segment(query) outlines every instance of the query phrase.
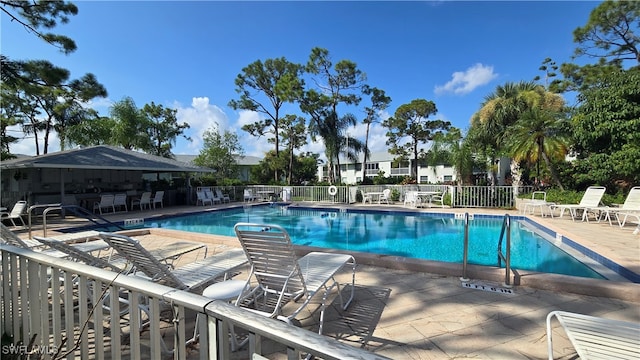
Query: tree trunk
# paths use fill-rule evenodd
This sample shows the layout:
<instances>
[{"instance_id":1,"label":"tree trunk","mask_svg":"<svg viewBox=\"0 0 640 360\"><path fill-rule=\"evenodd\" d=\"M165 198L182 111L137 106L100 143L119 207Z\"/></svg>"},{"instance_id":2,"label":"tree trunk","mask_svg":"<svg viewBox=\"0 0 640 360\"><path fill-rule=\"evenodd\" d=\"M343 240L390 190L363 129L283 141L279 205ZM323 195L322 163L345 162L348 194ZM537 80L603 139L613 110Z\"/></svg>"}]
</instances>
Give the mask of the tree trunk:
<instances>
[{"instance_id":1,"label":"tree trunk","mask_svg":"<svg viewBox=\"0 0 640 360\"><path fill-rule=\"evenodd\" d=\"M545 152L542 152L542 156L546 164L550 171L552 178L556 184L560 189L564 191L564 188L557 173L550 160Z\"/></svg>"}]
</instances>

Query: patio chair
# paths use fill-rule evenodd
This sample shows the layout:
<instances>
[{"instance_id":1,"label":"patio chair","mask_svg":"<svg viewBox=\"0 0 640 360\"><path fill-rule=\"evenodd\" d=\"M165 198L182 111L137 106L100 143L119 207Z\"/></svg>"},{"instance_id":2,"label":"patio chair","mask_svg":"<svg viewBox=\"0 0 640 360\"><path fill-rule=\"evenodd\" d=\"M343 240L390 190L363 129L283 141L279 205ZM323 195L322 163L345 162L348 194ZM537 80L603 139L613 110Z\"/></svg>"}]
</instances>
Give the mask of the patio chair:
<instances>
[{"instance_id":1,"label":"patio chair","mask_svg":"<svg viewBox=\"0 0 640 360\"><path fill-rule=\"evenodd\" d=\"M127 199L127 194L125 193L119 193L114 196L114 203L113 201L114 213L116 208L119 210L123 207L125 212L128 212Z\"/></svg>"},{"instance_id":2,"label":"patio chair","mask_svg":"<svg viewBox=\"0 0 640 360\"><path fill-rule=\"evenodd\" d=\"M205 206L206 204L213 205L213 203L212 199L207 198L204 191L198 191L196 192L197 198L196 205L201 204L199 205Z\"/></svg>"},{"instance_id":3,"label":"patio chair","mask_svg":"<svg viewBox=\"0 0 640 360\"><path fill-rule=\"evenodd\" d=\"M256 198L251 189L244 189L243 193L243 197L245 202L251 202L255 200Z\"/></svg>"},{"instance_id":4,"label":"patio chair","mask_svg":"<svg viewBox=\"0 0 640 360\"><path fill-rule=\"evenodd\" d=\"M382 195L380 195L379 199L379 203L383 203L389 204L390 197L391 193L391 189L385 189L384 191L383 189Z\"/></svg>"},{"instance_id":5,"label":"patio chair","mask_svg":"<svg viewBox=\"0 0 640 360\"><path fill-rule=\"evenodd\" d=\"M124 235L101 232L100 237L105 241L123 257L127 259L135 268L136 273L140 272L152 281L182 290L193 291L213 283L216 279L224 277L247 263L246 255L239 249L234 249L206 257L206 258L189 263L175 269L170 264L156 257L153 253L146 249L136 240Z\"/></svg>"},{"instance_id":6,"label":"patio chair","mask_svg":"<svg viewBox=\"0 0 640 360\"><path fill-rule=\"evenodd\" d=\"M419 207L421 204L421 198L417 196L417 192L415 191L408 191L405 193L404 200L404 206L407 206L407 204L414 207Z\"/></svg>"},{"instance_id":7,"label":"patio chair","mask_svg":"<svg viewBox=\"0 0 640 360\"><path fill-rule=\"evenodd\" d=\"M606 190L606 188L602 186L592 186L587 188L579 204L555 204L550 206L552 218L553 216L553 210L560 209L560 213L559 217L562 218L564 214L565 210L569 210L572 220L576 219L578 210L582 210L582 221L588 220L587 215L589 208L595 208L600 206L600 202Z\"/></svg>"},{"instance_id":8,"label":"patio chair","mask_svg":"<svg viewBox=\"0 0 640 360\"><path fill-rule=\"evenodd\" d=\"M132 209L133 209L135 205L139 205L141 212L145 207L149 209L150 209L151 205L151 192L143 192L143 193L140 198L132 200L131 205Z\"/></svg>"},{"instance_id":9,"label":"patio chair","mask_svg":"<svg viewBox=\"0 0 640 360\"><path fill-rule=\"evenodd\" d=\"M574 347L580 359L640 359L640 324L631 322L621 321L562 311L551 311L546 318L546 329L548 348L548 359L553 360L552 319L554 315L565 331L571 343Z\"/></svg>"},{"instance_id":10,"label":"patio chair","mask_svg":"<svg viewBox=\"0 0 640 360\"><path fill-rule=\"evenodd\" d=\"M27 201L17 201L14 205L10 213L5 212L0 215L0 220L10 220L14 227L18 227L15 221L17 218L22 224L22 226L27 226L22 217L23 213L24 214L27 207Z\"/></svg>"},{"instance_id":11,"label":"patio chair","mask_svg":"<svg viewBox=\"0 0 640 360\"><path fill-rule=\"evenodd\" d=\"M99 202L95 202L93 208L94 213L98 210L100 214L103 214L103 209L108 209L110 208L112 212L115 212L114 202L115 198L115 196L111 194L102 194Z\"/></svg>"},{"instance_id":12,"label":"patio chair","mask_svg":"<svg viewBox=\"0 0 640 360\"><path fill-rule=\"evenodd\" d=\"M164 191L157 191L154 196L152 202L151 202L154 209L156 209L156 204L160 204L161 208L163 208L163 203Z\"/></svg>"},{"instance_id":13,"label":"patio chair","mask_svg":"<svg viewBox=\"0 0 640 360\"><path fill-rule=\"evenodd\" d=\"M354 298L356 261L351 255L321 252L311 252L301 258L297 258L289 236L285 229L276 225L266 225L247 223L237 223L234 228L237 236L245 252L251 267L247 282L246 290L236 301L236 306L241 306L261 315L281 320L289 323L303 310L318 293L322 293L320 320L318 333L322 334L327 297L335 286L344 311ZM351 290L349 299L345 302L335 275L348 265L352 268ZM295 310L285 312L284 306L292 300L300 302Z\"/></svg>"},{"instance_id":14,"label":"patio chair","mask_svg":"<svg viewBox=\"0 0 640 360\"><path fill-rule=\"evenodd\" d=\"M220 199L222 203L230 203L230 197L226 194L225 194L219 189L215 189L215 193L218 198Z\"/></svg>"},{"instance_id":15,"label":"patio chair","mask_svg":"<svg viewBox=\"0 0 640 360\"><path fill-rule=\"evenodd\" d=\"M209 200L214 204L219 204L221 203L221 199L208 188L204 188L204 193L207 199L211 199Z\"/></svg>"},{"instance_id":16,"label":"patio chair","mask_svg":"<svg viewBox=\"0 0 640 360\"><path fill-rule=\"evenodd\" d=\"M434 204L439 204L441 208L444 208L444 197L446 193L446 190L444 190L440 193L435 195L430 196L429 199L429 207L430 207Z\"/></svg>"}]
</instances>

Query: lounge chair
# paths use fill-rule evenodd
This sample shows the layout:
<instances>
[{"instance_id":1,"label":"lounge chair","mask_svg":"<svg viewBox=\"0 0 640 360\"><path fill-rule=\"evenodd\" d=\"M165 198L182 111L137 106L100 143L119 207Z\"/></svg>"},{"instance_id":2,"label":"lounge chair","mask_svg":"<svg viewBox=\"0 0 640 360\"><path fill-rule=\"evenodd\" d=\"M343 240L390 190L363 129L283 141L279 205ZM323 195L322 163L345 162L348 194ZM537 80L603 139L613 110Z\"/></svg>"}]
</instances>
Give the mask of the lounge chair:
<instances>
[{"instance_id":1,"label":"lounge chair","mask_svg":"<svg viewBox=\"0 0 640 360\"><path fill-rule=\"evenodd\" d=\"M582 210L582 221L588 221L587 217L589 208L595 208L600 206L600 202L607 188L600 186L590 186L585 192L579 204L555 204L550 206L552 218L554 209L560 209L560 213L559 217L562 218L564 214L565 210L569 210L572 220L576 219L578 210Z\"/></svg>"},{"instance_id":2,"label":"lounge chair","mask_svg":"<svg viewBox=\"0 0 640 360\"><path fill-rule=\"evenodd\" d=\"M27 226L22 217L23 213L24 214L27 207L27 201L17 201L14 205L10 213L3 212L5 213L0 214L0 220L10 220L14 227L18 227L14 220L19 219L23 226Z\"/></svg>"},{"instance_id":3,"label":"lounge chair","mask_svg":"<svg viewBox=\"0 0 640 360\"><path fill-rule=\"evenodd\" d=\"M132 209L133 209L135 205L139 205L141 212L145 207L149 209L151 208L151 192L143 192L143 193L140 198L136 199L133 199L131 205Z\"/></svg>"},{"instance_id":4,"label":"lounge chair","mask_svg":"<svg viewBox=\"0 0 640 360\"><path fill-rule=\"evenodd\" d=\"M196 205L201 204L199 205L205 206L206 204L211 205L213 205L213 203L212 199L207 198L204 191L198 191L196 192L197 198Z\"/></svg>"},{"instance_id":5,"label":"lounge chair","mask_svg":"<svg viewBox=\"0 0 640 360\"><path fill-rule=\"evenodd\" d=\"M38 241L47 247L66 254L69 259L75 261L82 262L88 265L105 269L117 272L127 271L127 263L122 257L117 257L112 260L110 256L106 257L93 256L89 251L84 251L75 246L62 241L44 237L34 236L34 239Z\"/></svg>"},{"instance_id":6,"label":"lounge chair","mask_svg":"<svg viewBox=\"0 0 640 360\"><path fill-rule=\"evenodd\" d=\"M189 263L175 269L166 262L159 259L151 252L143 247L139 242L125 235L110 233L99 233L102 238L123 257L127 259L135 268L136 273L141 272L152 281L183 290L193 291L213 283L216 279L221 278L247 263L246 255L239 249L234 249L210 256L200 260Z\"/></svg>"},{"instance_id":7,"label":"lounge chair","mask_svg":"<svg viewBox=\"0 0 640 360\"><path fill-rule=\"evenodd\" d=\"M163 208L163 203L164 191L157 191L155 194L151 203L154 209L156 209L156 204L160 204L161 208Z\"/></svg>"},{"instance_id":8,"label":"lounge chair","mask_svg":"<svg viewBox=\"0 0 640 360\"><path fill-rule=\"evenodd\" d=\"M110 208L112 212L115 212L114 202L115 198L115 196L111 194L102 194L99 202L95 202L93 208L94 213L98 210L100 214L103 214L103 209L108 209Z\"/></svg>"},{"instance_id":9,"label":"lounge chair","mask_svg":"<svg viewBox=\"0 0 640 360\"><path fill-rule=\"evenodd\" d=\"M544 208L548 208L556 203L552 202L547 202L546 197L547 195L545 191L534 191L531 196L531 200L530 200L524 204L522 212L524 214L530 213L533 214L535 213L535 207L539 208L541 217L545 216Z\"/></svg>"},{"instance_id":10,"label":"lounge chair","mask_svg":"<svg viewBox=\"0 0 640 360\"><path fill-rule=\"evenodd\" d=\"M220 189L215 189L215 193L217 197L221 200L222 203L230 203L230 197L222 192Z\"/></svg>"},{"instance_id":11,"label":"lounge chair","mask_svg":"<svg viewBox=\"0 0 640 360\"><path fill-rule=\"evenodd\" d=\"M73 233L50 237L52 241L68 243L79 251L86 252L91 252L105 249L109 246L105 242L96 238L99 232L93 231ZM0 234L3 241L14 246L44 253L50 256L61 258L67 257L67 254L54 249L50 249L46 247L39 241L30 239L22 239L19 237L3 224L0 224Z\"/></svg>"},{"instance_id":12,"label":"lounge chair","mask_svg":"<svg viewBox=\"0 0 640 360\"><path fill-rule=\"evenodd\" d=\"M554 315L565 331L580 359L640 359L640 324L603 318L580 314L561 311L551 311L546 318L546 328L548 347L548 359L553 360L552 319Z\"/></svg>"},{"instance_id":13,"label":"lounge chair","mask_svg":"<svg viewBox=\"0 0 640 360\"><path fill-rule=\"evenodd\" d=\"M123 207L125 212L128 212L127 198L127 194L125 193L119 193L114 196L114 200L113 204L114 210L115 213L115 209L121 210Z\"/></svg>"},{"instance_id":14,"label":"lounge chair","mask_svg":"<svg viewBox=\"0 0 640 360\"><path fill-rule=\"evenodd\" d=\"M335 286L343 308L347 308L353 299L354 293L356 262L352 255L320 252L311 252L301 258L297 258L289 236L285 229L276 225L265 225L246 223L237 223L234 228L237 236L246 254L251 268L247 283L246 291L236 300L236 306L241 306L261 315L279 319L288 323L309 304L316 294L322 293L322 297L319 328L318 333L322 334L327 296ZM352 275L350 298L345 302L335 275L348 265L351 267ZM285 313L284 306L291 300L301 301L295 310Z\"/></svg>"},{"instance_id":15,"label":"lounge chair","mask_svg":"<svg viewBox=\"0 0 640 360\"><path fill-rule=\"evenodd\" d=\"M603 210L605 213L605 219L608 218L611 225L611 218L612 212L616 216L618 223L620 227L624 227L629 217L635 217L639 223L640 221L640 185L632 188L626 198L624 203L619 207L609 207Z\"/></svg>"}]
</instances>

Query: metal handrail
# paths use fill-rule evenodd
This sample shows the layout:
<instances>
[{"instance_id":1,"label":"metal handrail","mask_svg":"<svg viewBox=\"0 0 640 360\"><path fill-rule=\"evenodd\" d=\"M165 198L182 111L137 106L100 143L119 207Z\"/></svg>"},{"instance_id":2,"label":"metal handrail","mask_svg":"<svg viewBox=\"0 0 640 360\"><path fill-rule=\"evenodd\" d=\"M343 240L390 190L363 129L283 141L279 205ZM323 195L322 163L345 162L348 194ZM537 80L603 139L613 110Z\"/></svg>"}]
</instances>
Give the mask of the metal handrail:
<instances>
[{"instance_id":1,"label":"metal handrail","mask_svg":"<svg viewBox=\"0 0 640 360\"><path fill-rule=\"evenodd\" d=\"M511 222L509 214L505 214L502 226L497 250L498 254L498 266L501 266L501 262L504 261L505 263L505 281L504 285L509 287L511 286L510 281L511 265L510 267L511 249ZM506 254L502 252L502 244L505 233L506 233Z\"/></svg>"},{"instance_id":2,"label":"metal handrail","mask_svg":"<svg viewBox=\"0 0 640 360\"><path fill-rule=\"evenodd\" d=\"M464 282L468 282L470 280L467 276L468 249L469 238L469 214L465 212L464 217L464 235L463 258L463 264L462 277L459 279Z\"/></svg>"},{"instance_id":3,"label":"metal handrail","mask_svg":"<svg viewBox=\"0 0 640 360\"><path fill-rule=\"evenodd\" d=\"M30 207L29 210L28 222L29 233L28 233L30 240L32 237L31 214L32 209L43 207L47 207L43 212L43 236L46 237L47 231L46 215L51 211L58 210L68 210L76 216L83 218L97 225L102 226L108 225L116 228L120 230L124 230L124 227L110 221L100 215L90 212L84 208L77 205L48 204L47 204L45 205L35 205ZM96 219L102 221L102 223L96 221Z\"/></svg>"}]
</instances>

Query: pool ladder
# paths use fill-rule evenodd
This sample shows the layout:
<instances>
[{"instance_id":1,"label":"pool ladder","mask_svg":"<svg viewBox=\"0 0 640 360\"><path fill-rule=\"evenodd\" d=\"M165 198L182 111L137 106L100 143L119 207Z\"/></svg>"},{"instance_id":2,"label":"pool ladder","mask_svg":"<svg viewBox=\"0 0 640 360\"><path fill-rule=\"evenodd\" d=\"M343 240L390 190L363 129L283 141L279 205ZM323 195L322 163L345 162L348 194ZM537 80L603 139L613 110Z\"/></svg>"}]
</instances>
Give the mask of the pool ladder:
<instances>
[{"instance_id":1,"label":"pool ladder","mask_svg":"<svg viewBox=\"0 0 640 360\"><path fill-rule=\"evenodd\" d=\"M510 263L511 257L511 222L509 214L505 214L503 220L501 231L498 243L497 253L498 257L498 267L502 266L502 261L505 261L505 276L504 287L511 287L511 267ZM469 223L470 217L468 213L464 213L464 238L463 261L463 271L461 279L463 281L469 281L467 274L468 253L469 233ZM505 252L502 251L502 244L506 234Z\"/></svg>"}]
</instances>

